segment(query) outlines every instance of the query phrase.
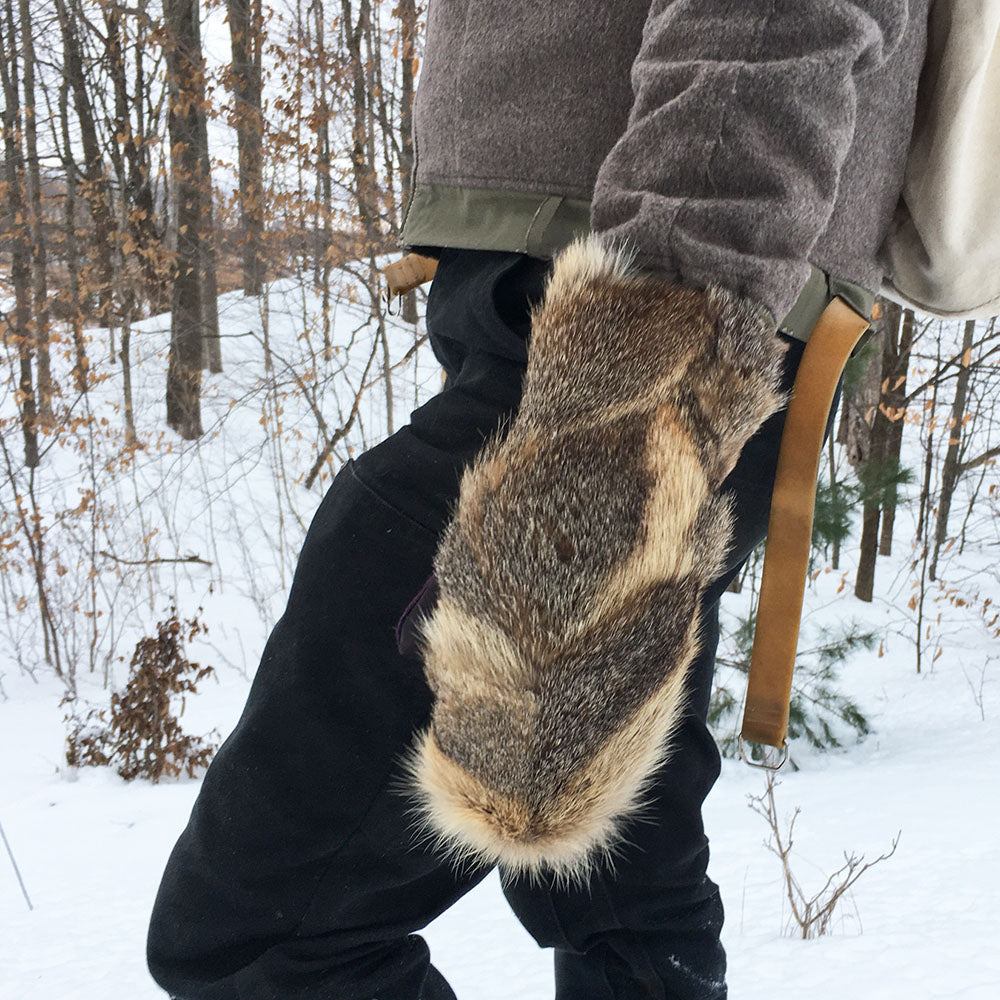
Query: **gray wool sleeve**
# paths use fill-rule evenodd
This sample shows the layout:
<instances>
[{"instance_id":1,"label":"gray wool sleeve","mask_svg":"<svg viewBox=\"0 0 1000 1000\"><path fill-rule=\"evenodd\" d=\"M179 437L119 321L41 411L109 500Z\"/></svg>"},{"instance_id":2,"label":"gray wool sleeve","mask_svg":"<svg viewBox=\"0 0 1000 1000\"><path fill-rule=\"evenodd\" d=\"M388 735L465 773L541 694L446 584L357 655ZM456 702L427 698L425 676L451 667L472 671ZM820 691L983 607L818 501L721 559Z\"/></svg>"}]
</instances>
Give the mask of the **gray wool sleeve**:
<instances>
[{"instance_id":1,"label":"gray wool sleeve","mask_svg":"<svg viewBox=\"0 0 1000 1000\"><path fill-rule=\"evenodd\" d=\"M667 272L697 286L715 282L765 304L778 319L786 314L808 278L810 252L829 221L838 192L841 169L855 133L856 79L883 65L907 27L908 0L653 0L631 73L634 99L626 128L600 166L592 206L592 228L610 242L632 246L640 266Z\"/></svg>"}]
</instances>

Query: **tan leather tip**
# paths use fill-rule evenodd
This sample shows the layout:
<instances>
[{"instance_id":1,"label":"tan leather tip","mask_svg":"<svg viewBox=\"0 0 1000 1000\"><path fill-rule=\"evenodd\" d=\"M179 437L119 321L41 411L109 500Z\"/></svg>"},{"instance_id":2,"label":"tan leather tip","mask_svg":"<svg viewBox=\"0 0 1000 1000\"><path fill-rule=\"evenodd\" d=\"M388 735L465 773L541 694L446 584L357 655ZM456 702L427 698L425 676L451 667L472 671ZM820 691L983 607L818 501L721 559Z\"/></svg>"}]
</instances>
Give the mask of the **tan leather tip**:
<instances>
[{"instance_id":1,"label":"tan leather tip","mask_svg":"<svg viewBox=\"0 0 1000 1000\"><path fill-rule=\"evenodd\" d=\"M409 253L386 267L382 273L387 286L388 293L390 297L404 294L432 279L436 271L438 263L436 259L415 253Z\"/></svg>"}]
</instances>

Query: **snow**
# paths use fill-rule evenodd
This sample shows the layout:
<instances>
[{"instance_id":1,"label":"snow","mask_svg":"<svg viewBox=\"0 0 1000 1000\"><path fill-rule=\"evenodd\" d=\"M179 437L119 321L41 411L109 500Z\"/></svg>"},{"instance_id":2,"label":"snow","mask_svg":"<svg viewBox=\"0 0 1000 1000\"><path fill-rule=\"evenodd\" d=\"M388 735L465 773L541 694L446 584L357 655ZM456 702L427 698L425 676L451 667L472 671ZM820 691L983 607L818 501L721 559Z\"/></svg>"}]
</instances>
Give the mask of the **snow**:
<instances>
[{"instance_id":1,"label":"snow","mask_svg":"<svg viewBox=\"0 0 1000 1000\"><path fill-rule=\"evenodd\" d=\"M826 754L795 746L795 769L782 772L776 795L783 817L799 806L793 865L805 887L818 889L849 852L877 858L899 834L897 853L864 875L839 909L831 935L807 942L792 937L778 860L764 846L767 828L746 802L765 787L761 772L729 759L705 809L712 850L711 875L723 888L731 997L740 1000L879 998L990 1000L1000 999L1000 953L992 924L1000 897L1000 784L996 772L1000 735L1000 665L988 657L996 641L947 600L928 598L931 618L944 608L953 640L920 676L914 671L906 550L891 563L879 561L879 600L867 607L838 589L839 573L823 574L806 595L809 624L831 624L852 616L885 635L883 653L859 653L845 666L840 687L854 695L874 726L867 740ZM35 908L28 909L8 858L0 855L0 997L21 1000L150 1000L161 995L144 966L144 931L163 865L197 794L198 780L124 784L111 770L71 770L64 763L63 685L45 668L23 671L10 653L0 658L0 818ZM261 415L259 353L260 314L238 296L223 296L226 372L206 385L207 438L196 447L152 448L114 485L119 521L116 552L126 557L132 535L155 528L159 555L196 552L213 561L212 568L164 568L161 583L187 617L200 605L211 632L192 654L218 671L188 703L182 724L190 733L228 732L238 717L267 627L278 616L304 526L321 493L296 484L282 496ZM431 925L426 932L435 960L463 1000L541 1000L552 995L551 956L538 949L507 908L494 875ZM141 428L157 424L163 373L164 325L154 317L137 333L136 396ZM306 405L292 393L282 399L285 460L307 469L315 452L315 431ZM304 349L297 317L315 305L297 302L291 284L274 288L270 333L283 356ZM401 421L412 400L431 391L438 375L425 347L407 376L412 398L397 402ZM145 608L134 599L121 626L120 652L166 609L161 600ZM375 397L362 410L363 433L343 445L359 448L384 434ZM331 379L321 399L331 423L344 403L344 383ZM993 560L970 551L966 569L988 591ZM80 696L94 704L107 703L98 674L80 677ZM356 309L337 315L337 342L365 324ZM412 331L392 330L394 359L412 345ZM123 682L124 664L113 661L112 680ZM76 482L64 454L65 484ZM127 485L146 503L128 503ZM901 511L900 539L911 530Z\"/></svg>"},{"instance_id":2,"label":"snow","mask_svg":"<svg viewBox=\"0 0 1000 1000\"><path fill-rule=\"evenodd\" d=\"M818 887L849 851L877 858L900 832L897 854L868 872L853 889L830 936L807 942L782 935L788 917L777 859L764 848L765 825L746 805L746 796L763 791L762 773L730 759L706 806L706 824L712 843L711 875L721 885L727 916L723 940L728 953L730 994L743 1000L839 1000L845 990L865 1000L996 999L1000 994L1000 958L993 922L1000 893L1000 796L995 769L1000 736L1000 682L986 685L984 722L956 663L917 678L884 659L854 664L844 681L858 689L877 730L867 741L844 752L800 755L798 772L782 773L776 795L782 813L802 808L796 827L795 870L806 885ZM55 684L5 681L8 699L0 705L1 821L10 841L35 908L29 913L7 858L0 859L0 996L30 1000L102 1000L112 993L141 1000L161 996L143 966L145 926L163 864L197 794L197 780L127 785L109 771L85 770L73 775L61 761L63 731ZM510 913L493 876L427 929L433 956L461 998L477 1000L541 1000L552 995L550 957L537 948ZM205 690L199 708L225 728L234 721L248 683L231 670L224 681Z\"/></svg>"}]
</instances>

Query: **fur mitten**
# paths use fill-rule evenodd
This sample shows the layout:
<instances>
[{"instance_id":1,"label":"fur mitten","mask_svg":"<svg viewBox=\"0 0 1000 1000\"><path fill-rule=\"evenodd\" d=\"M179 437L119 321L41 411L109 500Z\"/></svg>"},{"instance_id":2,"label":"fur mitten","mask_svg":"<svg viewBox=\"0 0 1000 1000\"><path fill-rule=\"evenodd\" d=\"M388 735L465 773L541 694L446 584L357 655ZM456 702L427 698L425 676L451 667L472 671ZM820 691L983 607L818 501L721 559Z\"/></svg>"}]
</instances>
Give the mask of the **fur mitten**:
<instances>
[{"instance_id":1,"label":"fur mitten","mask_svg":"<svg viewBox=\"0 0 1000 1000\"><path fill-rule=\"evenodd\" d=\"M595 856L612 848L624 819L640 807L645 783L669 752L669 736L683 708L686 672L697 651L699 601L707 585L719 574L731 532L730 505L717 491L747 440L783 400L777 390L783 347L762 307L719 288L701 291L628 272L628 260L593 239L573 245L558 258L542 304L535 314L522 402L507 434L489 444L463 476L456 514L444 534L435 560L439 601L419 629L427 678L436 698L431 725L418 742L410 764L424 817L443 845L457 854L517 871L582 875Z\"/></svg>"}]
</instances>

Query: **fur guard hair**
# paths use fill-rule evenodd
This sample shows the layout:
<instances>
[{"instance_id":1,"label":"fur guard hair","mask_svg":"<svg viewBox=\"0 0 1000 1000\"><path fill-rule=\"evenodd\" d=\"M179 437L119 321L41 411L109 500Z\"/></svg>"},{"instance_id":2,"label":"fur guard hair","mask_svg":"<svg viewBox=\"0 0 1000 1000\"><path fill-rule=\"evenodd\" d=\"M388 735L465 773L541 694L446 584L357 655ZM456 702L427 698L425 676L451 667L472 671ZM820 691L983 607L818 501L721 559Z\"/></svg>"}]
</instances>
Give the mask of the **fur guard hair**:
<instances>
[{"instance_id":1,"label":"fur guard hair","mask_svg":"<svg viewBox=\"0 0 1000 1000\"><path fill-rule=\"evenodd\" d=\"M625 820L641 809L644 786L669 753L671 732L684 708L686 673L698 650L698 609L704 589L720 572L731 531L731 511L719 488L749 437L784 402L777 389L783 348L763 308L716 286L702 291L630 272L628 258L592 237L571 246L558 257L542 303L535 313L521 405L510 426L485 448L463 476L456 512L442 538L435 561L440 600L420 627L421 651L435 702L431 724L416 745L409 766L422 817L442 848L477 863L499 864L509 872L583 878L594 860L613 851Z\"/></svg>"}]
</instances>

